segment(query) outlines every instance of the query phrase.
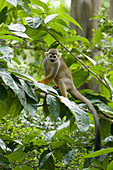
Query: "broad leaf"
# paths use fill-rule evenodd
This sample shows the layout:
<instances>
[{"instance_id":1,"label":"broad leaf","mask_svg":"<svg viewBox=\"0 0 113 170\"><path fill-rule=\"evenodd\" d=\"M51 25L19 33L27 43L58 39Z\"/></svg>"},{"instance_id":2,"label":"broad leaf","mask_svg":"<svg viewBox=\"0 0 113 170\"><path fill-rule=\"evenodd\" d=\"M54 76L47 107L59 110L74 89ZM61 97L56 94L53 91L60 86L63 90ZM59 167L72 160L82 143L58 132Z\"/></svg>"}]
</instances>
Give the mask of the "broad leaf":
<instances>
[{"instance_id":1,"label":"broad leaf","mask_svg":"<svg viewBox=\"0 0 113 170\"><path fill-rule=\"evenodd\" d=\"M26 18L25 19L26 22L30 27L35 29L39 27L41 23L42 22L40 17L34 17L36 18L28 17Z\"/></svg>"},{"instance_id":2,"label":"broad leaf","mask_svg":"<svg viewBox=\"0 0 113 170\"><path fill-rule=\"evenodd\" d=\"M6 156L8 157L6 158L8 158L10 162L15 161L22 161L22 158L23 160L26 156L26 154L27 153L23 152L23 148L20 148L10 154Z\"/></svg>"},{"instance_id":3,"label":"broad leaf","mask_svg":"<svg viewBox=\"0 0 113 170\"><path fill-rule=\"evenodd\" d=\"M26 4L28 3L26 3L21 0L17 0L18 2L25 11L30 15L31 11L28 5Z\"/></svg>"},{"instance_id":4,"label":"broad leaf","mask_svg":"<svg viewBox=\"0 0 113 170\"><path fill-rule=\"evenodd\" d=\"M96 31L95 32L93 35L93 44L92 45L94 46L100 42L102 40L103 36L102 32L102 28L100 28Z\"/></svg>"},{"instance_id":5,"label":"broad leaf","mask_svg":"<svg viewBox=\"0 0 113 170\"><path fill-rule=\"evenodd\" d=\"M63 103L69 108L75 117L77 126L81 132L84 132L88 130L89 126L89 119L87 113L78 107L75 103L75 102L69 100L69 99L62 96L59 97L62 102Z\"/></svg>"},{"instance_id":6,"label":"broad leaf","mask_svg":"<svg viewBox=\"0 0 113 170\"><path fill-rule=\"evenodd\" d=\"M102 103L95 103L96 107L97 105L100 111L101 109L101 111L106 113L113 114L113 110L107 105L105 103L101 102Z\"/></svg>"},{"instance_id":7,"label":"broad leaf","mask_svg":"<svg viewBox=\"0 0 113 170\"><path fill-rule=\"evenodd\" d=\"M0 84L0 100L4 103L6 100L7 96L7 92L4 86Z\"/></svg>"},{"instance_id":8,"label":"broad leaf","mask_svg":"<svg viewBox=\"0 0 113 170\"><path fill-rule=\"evenodd\" d=\"M75 160L75 154L77 153L77 149L73 150L72 150L68 152L69 153L65 155L64 162L65 166L68 166L73 160L74 158Z\"/></svg>"},{"instance_id":9,"label":"broad leaf","mask_svg":"<svg viewBox=\"0 0 113 170\"><path fill-rule=\"evenodd\" d=\"M6 1L16 7L17 5L17 0L6 0Z\"/></svg>"},{"instance_id":10,"label":"broad leaf","mask_svg":"<svg viewBox=\"0 0 113 170\"><path fill-rule=\"evenodd\" d=\"M19 89L17 85L9 73L5 72L0 72L0 76L6 85L10 87L14 92L16 94L20 93L19 92Z\"/></svg>"},{"instance_id":11,"label":"broad leaf","mask_svg":"<svg viewBox=\"0 0 113 170\"><path fill-rule=\"evenodd\" d=\"M51 14L53 15L49 15L45 18L44 23L47 24L48 23L58 16L58 14Z\"/></svg>"},{"instance_id":12,"label":"broad leaf","mask_svg":"<svg viewBox=\"0 0 113 170\"><path fill-rule=\"evenodd\" d=\"M6 151L6 146L3 140L0 138L0 147L5 153Z\"/></svg>"},{"instance_id":13,"label":"broad leaf","mask_svg":"<svg viewBox=\"0 0 113 170\"><path fill-rule=\"evenodd\" d=\"M74 20L71 16L65 13L61 14L60 13L60 17L63 19L65 19L71 22L77 26L82 30L82 28L78 23L78 22Z\"/></svg>"},{"instance_id":14,"label":"broad leaf","mask_svg":"<svg viewBox=\"0 0 113 170\"><path fill-rule=\"evenodd\" d=\"M74 84L77 89L86 81L89 76L89 72L87 71L81 70L76 72L71 76L73 76L73 80Z\"/></svg>"},{"instance_id":15,"label":"broad leaf","mask_svg":"<svg viewBox=\"0 0 113 170\"><path fill-rule=\"evenodd\" d=\"M23 41L24 40L15 36L7 35L2 35L1 37L0 35L0 39L4 39L11 40Z\"/></svg>"},{"instance_id":16,"label":"broad leaf","mask_svg":"<svg viewBox=\"0 0 113 170\"><path fill-rule=\"evenodd\" d=\"M105 149L102 149L98 151L91 153L84 157L87 158L97 157L101 155L106 154L113 152L113 148L109 148Z\"/></svg>"},{"instance_id":17,"label":"broad leaf","mask_svg":"<svg viewBox=\"0 0 113 170\"><path fill-rule=\"evenodd\" d=\"M49 142L54 135L55 135L56 131L57 130L55 130L48 132L45 136L45 142Z\"/></svg>"},{"instance_id":18,"label":"broad leaf","mask_svg":"<svg viewBox=\"0 0 113 170\"><path fill-rule=\"evenodd\" d=\"M107 170L112 170L113 168L113 160L112 160L107 167Z\"/></svg>"},{"instance_id":19,"label":"broad leaf","mask_svg":"<svg viewBox=\"0 0 113 170\"><path fill-rule=\"evenodd\" d=\"M17 166L13 169L16 170L32 170L34 169L26 165L20 165L18 166Z\"/></svg>"},{"instance_id":20,"label":"broad leaf","mask_svg":"<svg viewBox=\"0 0 113 170\"><path fill-rule=\"evenodd\" d=\"M5 23L5 21L7 17L7 7L4 7L0 13L0 24Z\"/></svg>"},{"instance_id":21,"label":"broad leaf","mask_svg":"<svg viewBox=\"0 0 113 170\"><path fill-rule=\"evenodd\" d=\"M25 32L26 29L24 25L20 24L16 23L18 24L14 24L12 23L8 26L9 30L21 32Z\"/></svg>"},{"instance_id":22,"label":"broad leaf","mask_svg":"<svg viewBox=\"0 0 113 170\"><path fill-rule=\"evenodd\" d=\"M50 152L46 151L44 151L41 156L40 165L39 167L42 169L45 169L46 166L46 170L53 170L54 168L54 161L52 157L52 155L54 151Z\"/></svg>"},{"instance_id":23,"label":"broad leaf","mask_svg":"<svg viewBox=\"0 0 113 170\"><path fill-rule=\"evenodd\" d=\"M59 100L55 97L51 95L47 95L46 102L47 100L48 109L53 119L56 121L60 114L60 105Z\"/></svg>"},{"instance_id":24,"label":"broad leaf","mask_svg":"<svg viewBox=\"0 0 113 170\"><path fill-rule=\"evenodd\" d=\"M45 11L47 13L49 9L48 8L46 4L46 3L43 2L39 0L38 1L36 0L30 0L32 3L37 5L43 8Z\"/></svg>"},{"instance_id":25,"label":"broad leaf","mask_svg":"<svg viewBox=\"0 0 113 170\"><path fill-rule=\"evenodd\" d=\"M13 49L8 46L4 45L0 45L0 51L3 55L4 59L5 60L9 62L11 62L11 60L13 57L14 56ZM0 58L1 58L1 57L0 56Z\"/></svg>"}]
</instances>

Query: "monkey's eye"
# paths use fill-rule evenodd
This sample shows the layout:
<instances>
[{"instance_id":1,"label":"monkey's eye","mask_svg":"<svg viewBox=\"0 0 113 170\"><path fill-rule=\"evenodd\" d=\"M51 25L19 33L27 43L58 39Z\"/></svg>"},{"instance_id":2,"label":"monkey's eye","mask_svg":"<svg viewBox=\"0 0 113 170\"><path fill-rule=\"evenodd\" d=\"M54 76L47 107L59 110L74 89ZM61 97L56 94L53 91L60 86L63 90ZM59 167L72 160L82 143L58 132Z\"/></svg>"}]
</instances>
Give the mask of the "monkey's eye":
<instances>
[{"instance_id":1,"label":"monkey's eye","mask_svg":"<svg viewBox=\"0 0 113 170\"><path fill-rule=\"evenodd\" d=\"M49 57L52 58L52 55L50 53Z\"/></svg>"},{"instance_id":2,"label":"monkey's eye","mask_svg":"<svg viewBox=\"0 0 113 170\"><path fill-rule=\"evenodd\" d=\"M53 55L53 58L56 58L56 55Z\"/></svg>"}]
</instances>

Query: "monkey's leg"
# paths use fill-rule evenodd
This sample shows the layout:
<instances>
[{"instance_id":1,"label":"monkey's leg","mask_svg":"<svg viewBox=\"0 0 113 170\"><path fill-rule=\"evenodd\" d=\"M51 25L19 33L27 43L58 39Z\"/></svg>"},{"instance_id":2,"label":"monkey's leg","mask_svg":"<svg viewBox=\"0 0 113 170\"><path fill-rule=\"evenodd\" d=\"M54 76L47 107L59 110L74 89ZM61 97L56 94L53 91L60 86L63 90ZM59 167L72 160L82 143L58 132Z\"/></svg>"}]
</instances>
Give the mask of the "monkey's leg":
<instances>
[{"instance_id":1,"label":"monkey's leg","mask_svg":"<svg viewBox=\"0 0 113 170\"><path fill-rule=\"evenodd\" d=\"M67 89L63 79L60 79L58 83L60 92L62 96L66 97L67 99Z\"/></svg>"}]
</instances>

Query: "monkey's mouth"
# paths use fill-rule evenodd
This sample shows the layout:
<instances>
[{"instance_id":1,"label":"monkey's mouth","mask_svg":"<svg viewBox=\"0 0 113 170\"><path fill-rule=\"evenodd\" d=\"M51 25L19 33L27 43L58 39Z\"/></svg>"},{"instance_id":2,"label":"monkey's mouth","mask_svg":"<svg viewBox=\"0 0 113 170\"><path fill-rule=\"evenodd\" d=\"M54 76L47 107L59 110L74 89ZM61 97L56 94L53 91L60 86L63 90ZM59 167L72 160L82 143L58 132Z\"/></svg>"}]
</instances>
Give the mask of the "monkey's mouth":
<instances>
[{"instance_id":1,"label":"monkey's mouth","mask_svg":"<svg viewBox=\"0 0 113 170\"><path fill-rule=\"evenodd\" d=\"M50 62L54 62L55 60L54 59L50 59Z\"/></svg>"}]
</instances>

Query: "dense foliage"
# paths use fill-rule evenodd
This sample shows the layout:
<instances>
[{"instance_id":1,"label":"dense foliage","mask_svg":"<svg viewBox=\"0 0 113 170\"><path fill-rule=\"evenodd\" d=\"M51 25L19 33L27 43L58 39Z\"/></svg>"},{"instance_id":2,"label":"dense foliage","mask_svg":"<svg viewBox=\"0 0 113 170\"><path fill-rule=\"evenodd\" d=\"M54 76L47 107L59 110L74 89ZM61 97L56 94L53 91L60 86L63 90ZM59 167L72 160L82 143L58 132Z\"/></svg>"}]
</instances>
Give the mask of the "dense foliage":
<instances>
[{"instance_id":1,"label":"dense foliage","mask_svg":"<svg viewBox=\"0 0 113 170\"><path fill-rule=\"evenodd\" d=\"M50 170L59 169L85 169L89 170L93 168L106 170L111 170L113 166L113 101L113 88L112 53L113 39L112 35L113 27L113 22L108 19L105 9L102 9L94 19L99 19L99 26L98 30L94 32L92 42L78 35L75 30L73 30L69 27L69 23L72 22L80 28L82 29L78 23L74 19L69 16L68 11L62 4L59 8L52 8L49 0L47 4L39 0L1 0L0 3L0 125L1 132L0 137L0 169L7 169L21 170L42 169ZM96 82L95 86L98 87L98 93L93 93L93 87L91 90L87 89L81 90L81 93L87 97L95 107L99 115L102 143L102 149L96 152L92 152L94 148L94 124L92 115L87 111L87 106L79 101L74 99L69 95L68 100L60 95L58 90L52 89L53 81L49 86L36 82L44 77L43 66L44 52L51 48L58 48L62 55L63 60L66 62L72 74L75 85L78 89L82 85Z\"/></svg>"}]
</instances>

